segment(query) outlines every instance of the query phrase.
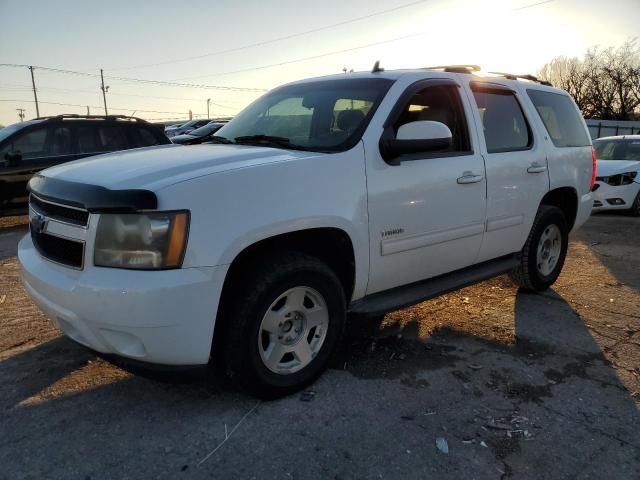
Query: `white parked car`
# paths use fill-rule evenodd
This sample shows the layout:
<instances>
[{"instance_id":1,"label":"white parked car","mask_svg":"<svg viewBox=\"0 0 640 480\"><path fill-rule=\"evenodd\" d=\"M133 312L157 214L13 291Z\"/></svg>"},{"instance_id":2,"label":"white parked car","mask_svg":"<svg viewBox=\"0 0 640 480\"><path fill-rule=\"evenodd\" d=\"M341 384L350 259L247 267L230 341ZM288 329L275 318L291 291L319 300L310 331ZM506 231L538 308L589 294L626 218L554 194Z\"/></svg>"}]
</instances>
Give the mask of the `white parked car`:
<instances>
[{"instance_id":1,"label":"white parked car","mask_svg":"<svg viewBox=\"0 0 640 480\"><path fill-rule=\"evenodd\" d=\"M596 185L594 191L594 211L613 210L625 210L634 216L640 216L640 135L627 135L598 138L593 143L596 150L597 162L597 172Z\"/></svg>"},{"instance_id":2,"label":"white parked car","mask_svg":"<svg viewBox=\"0 0 640 480\"><path fill-rule=\"evenodd\" d=\"M30 234L18 245L24 285L36 303L68 337L95 350L137 361L186 368L211 364L220 365L237 386L258 396L275 397L301 388L313 381L325 368L340 339L348 313L374 316L507 272L519 286L538 292L554 284L564 264L569 235L591 215L595 160L587 128L574 102L564 91L541 84L497 77L483 78L459 67L438 70L375 71L312 79L285 85L262 96L216 133L213 145L155 147L106 155L49 169L31 180Z\"/></svg>"}]
</instances>

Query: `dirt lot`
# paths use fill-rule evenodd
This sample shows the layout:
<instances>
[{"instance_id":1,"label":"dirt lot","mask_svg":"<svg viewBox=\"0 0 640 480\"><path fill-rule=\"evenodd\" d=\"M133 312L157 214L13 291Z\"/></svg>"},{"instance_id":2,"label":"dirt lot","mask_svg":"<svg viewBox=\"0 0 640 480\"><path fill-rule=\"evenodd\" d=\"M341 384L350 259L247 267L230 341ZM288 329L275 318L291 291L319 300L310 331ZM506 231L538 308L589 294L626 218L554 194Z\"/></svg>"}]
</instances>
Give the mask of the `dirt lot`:
<instances>
[{"instance_id":1,"label":"dirt lot","mask_svg":"<svg viewBox=\"0 0 640 480\"><path fill-rule=\"evenodd\" d=\"M32 304L20 285L15 245L25 230L23 217L0 219L0 478L128 479L151 478L255 478L302 479L395 478L640 479L640 219L602 215L593 217L572 242L565 270L554 288L541 296L519 292L503 277L386 316L384 321L352 324L342 352L331 369L313 387L312 392L264 404L238 394L217 383L202 381L174 384L145 379L120 370L58 334ZM436 448L437 441L448 443L448 454Z\"/></svg>"}]
</instances>

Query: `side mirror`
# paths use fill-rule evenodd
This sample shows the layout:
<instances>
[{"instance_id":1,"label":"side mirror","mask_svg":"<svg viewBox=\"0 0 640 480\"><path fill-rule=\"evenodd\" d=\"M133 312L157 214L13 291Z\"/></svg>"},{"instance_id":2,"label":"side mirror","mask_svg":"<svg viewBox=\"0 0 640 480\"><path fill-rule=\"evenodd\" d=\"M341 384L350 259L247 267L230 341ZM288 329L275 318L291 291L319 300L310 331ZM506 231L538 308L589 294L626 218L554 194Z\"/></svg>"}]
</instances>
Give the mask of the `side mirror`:
<instances>
[{"instance_id":1,"label":"side mirror","mask_svg":"<svg viewBox=\"0 0 640 480\"><path fill-rule=\"evenodd\" d=\"M393 129L390 127L386 128L380 141L380 149L383 159L388 163L394 165L400 165L398 157L404 154L420 153L438 151L452 146L452 133L446 125L440 122L432 121L416 121L404 124L398 130L397 134L393 136Z\"/></svg>"}]
</instances>

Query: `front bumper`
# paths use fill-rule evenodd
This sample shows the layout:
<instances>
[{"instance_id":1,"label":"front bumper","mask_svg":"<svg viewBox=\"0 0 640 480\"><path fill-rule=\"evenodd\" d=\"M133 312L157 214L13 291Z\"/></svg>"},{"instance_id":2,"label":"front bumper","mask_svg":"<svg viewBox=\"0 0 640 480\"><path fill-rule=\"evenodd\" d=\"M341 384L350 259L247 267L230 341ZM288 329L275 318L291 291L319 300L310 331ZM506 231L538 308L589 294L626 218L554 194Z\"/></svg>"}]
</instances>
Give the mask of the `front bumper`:
<instances>
[{"instance_id":1,"label":"front bumper","mask_svg":"<svg viewBox=\"0 0 640 480\"><path fill-rule=\"evenodd\" d=\"M81 271L55 264L43 258L35 248L30 237L26 235L19 244L18 254L22 269L23 284L35 303L64 334L81 344L102 353L116 355L144 362L168 365L199 365L208 364L218 303L227 266L154 271L138 271L95 267L89 264Z\"/></svg>"},{"instance_id":2,"label":"front bumper","mask_svg":"<svg viewBox=\"0 0 640 480\"><path fill-rule=\"evenodd\" d=\"M640 189L640 183L634 182L628 185L612 186L603 182L597 182L598 188L593 192L594 200L593 212L608 210L627 210L631 208L636 197Z\"/></svg>"}]
</instances>

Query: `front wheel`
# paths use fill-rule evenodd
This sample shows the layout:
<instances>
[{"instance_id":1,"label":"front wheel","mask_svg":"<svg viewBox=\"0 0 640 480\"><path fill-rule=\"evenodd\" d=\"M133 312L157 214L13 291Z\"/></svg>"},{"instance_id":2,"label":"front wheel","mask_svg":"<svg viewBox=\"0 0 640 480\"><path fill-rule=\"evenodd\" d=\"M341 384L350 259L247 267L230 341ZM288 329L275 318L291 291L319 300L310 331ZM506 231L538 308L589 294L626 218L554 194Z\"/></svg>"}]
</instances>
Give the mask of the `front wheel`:
<instances>
[{"instance_id":1,"label":"front wheel","mask_svg":"<svg viewBox=\"0 0 640 480\"><path fill-rule=\"evenodd\" d=\"M639 190L636 196L631 208L630 207L629 214L632 216L636 217L640 217L640 190Z\"/></svg>"},{"instance_id":2,"label":"front wheel","mask_svg":"<svg viewBox=\"0 0 640 480\"><path fill-rule=\"evenodd\" d=\"M334 272L316 258L300 253L289 253L273 258L271 262L258 268L254 274L244 278L243 284L235 286L236 292L223 320L225 324L223 341L225 371L235 386L251 394L264 398L276 398L303 388L315 380L326 367L333 351L341 338L345 323L346 305L344 293L340 281Z\"/></svg>"},{"instance_id":3,"label":"front wheel","mask_svg":"<svg viewBox=\"0 0 640 480\"><path fill-rule=\"evenodd\" d=\"M568 229L564 213L557 207L546 205L541 205L538 211L528 238L522 250L519 265L509 273L511 280L520 287L534 291L543 291L550 287L557 279L563 267L568 247Z\"/></svg>"}]
</instances>

